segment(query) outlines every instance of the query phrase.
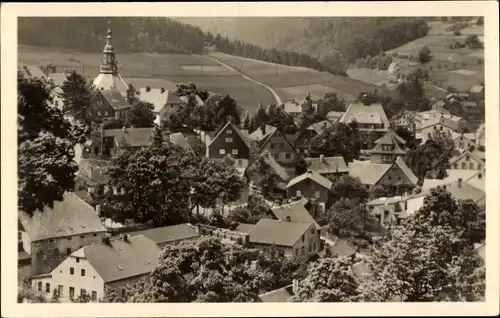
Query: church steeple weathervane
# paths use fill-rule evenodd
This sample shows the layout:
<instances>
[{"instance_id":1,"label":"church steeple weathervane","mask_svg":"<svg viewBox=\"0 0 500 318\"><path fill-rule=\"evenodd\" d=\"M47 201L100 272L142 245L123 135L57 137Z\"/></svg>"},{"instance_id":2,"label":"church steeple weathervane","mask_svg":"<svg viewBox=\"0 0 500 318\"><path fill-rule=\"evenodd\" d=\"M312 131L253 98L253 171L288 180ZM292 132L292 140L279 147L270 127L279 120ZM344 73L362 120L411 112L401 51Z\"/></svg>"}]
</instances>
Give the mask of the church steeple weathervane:
<instances>
[{"instance_id":1,"label":"church steeple weathervane","mask_svg":"<svg viewBox=\"0 0 500 318\"><path fill-rule=\"evenodd\" d=\"M100 67L100 73L117 74L118 70L116 58L116 53L113 45L112 38L112 32L110 27L110 23L108 20L108 28L106 40L106 44L103 49L104 57L103 63Z\"/></svg>"}]
</instances>

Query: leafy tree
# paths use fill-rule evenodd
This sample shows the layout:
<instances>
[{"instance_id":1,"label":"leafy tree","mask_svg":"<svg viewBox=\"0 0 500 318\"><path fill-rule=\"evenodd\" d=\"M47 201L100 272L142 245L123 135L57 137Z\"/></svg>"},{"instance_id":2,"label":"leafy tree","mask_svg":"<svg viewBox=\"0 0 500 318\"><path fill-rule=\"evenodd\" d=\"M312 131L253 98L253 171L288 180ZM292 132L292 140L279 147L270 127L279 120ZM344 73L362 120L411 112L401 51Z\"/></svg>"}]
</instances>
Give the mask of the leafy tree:
<instances>
[{"instance_id":1,"label":"leafy tree","mask_svg":"<svg viewBox=\"0 0 500 318\"><path fill-rule=\"evenodd\" d=\"M312 99L311 101L310 96L309 94L306 98L306 99L302 105L301 104L302 110L302 111L298 117L297 119L299 128L302 131L306 130L310 125L318 121L316 111L312 103Z\"/></svg>"},{"instance_id":2,"label":"leafy tree","mask_svg":"<svg viewBox=\"0 0 500 318\"><path fill-rule=\"evenodd\" d=\"M195 153L198 157L205 157L206 155L206 146L205 144L200 138L192 136L188 136L186 137L187 141Z\"/></svg>"},{"instance_id":3,"label":"leafy tree","mask_svg":"<svg viewBox=\"0 0 500 318\"><path fill-rule=\"evenodd\" d=\"M151 146L136 150L132 152L125 150L115 155L111 160L108 170L110 185L122 189L119 195L108 195L102 209L117 221L123 221L127 219L132 219L139 222L153 221L158 226L178 224L187 220L190 214L189 206L191 185L190 181L191 174L195 167L197 159L194 155L185 152L181 147L174 145L168 140L164 140L159 129L157 129Z\"/></svg>"},{"instance_id":4,"label":"leafy tree","mask_svg":"<svg viewBox=\"0 0 500 318\"><path fill-rule=\"evenodd\" d=\"M482 46L481 43L480 43L477 35L469 35L465 40L465 44L471 49L476 49L481 47Z\"/></svg>"},{"instance_id":5,"label":"leafy tree","mask_svg":"<svg viewBox=\"0 0 500 318\"><path fill-rule=\"evenodd\" d=\"M140 93L132 84L128 84L128 87L126 93L126 99L128 104L130 105L134 105L139 102L140 98Z\"/></svg>"},{"instance_id":6,"label":"leafy tree","mask_svg":"<svg viewBox=\"0 0 500 318\"><path fill-rule=\"evenodd\" d=\"M402 126L398 126L395 130L396 134L398 135L406 141L406 147L412 148L414 147L415 139L414 135L409 129Z\"/></svg>"},{"instance_id":7,"label":"leafy tree","mask_svg":"<svg viewBox=\"0 0 500 318\"><path fill-rule=\"evenodd\" d=\"M359 293L358 288L359 284L351 268L352 262L349 257L340 257L336 258L322 258L311 266L305 279L300 282L298 292L292 299L296 302L349 302L357 299Z\"/></svg>"},{"instance_id":8,"label":"leafy tree","mask_svg":"<svg viewBox=\"0 0 500 318\"><path fill-rule=\"evenodd\" d=\"M318 109L317 113L320 120L325 120L327 116L328 113L332 111L343 112L346 110L346 105L345 100L341 99L339 99L338 95L335 93L326 93L323 99L319 100L318 103Z\"/></svg>"},{"instance_id":9,"label":"leafy tree","mask_svg":"<svg viewBox=\"0 0 500 318\"><path fill-rule=\"evenodd\" d=\"M152 127L154 126L155 115L153 113L154 105L146 102L138 101L133 104L130 109L128 116L128 123L132 126L137 128Z\"/></svg>"},{"instance_id":10,"label":"leafy tree","mask_svg":"<svg viewBox=\"0 0 500 318\"><path fill-rule=\"evenodd\" d=\"M74 70L72 70L66 75L66 79L61 86L62 92L58 95L63 101L63 109L64 113L68 113L72 115L77 119L83 119L85 110L90 103L91 98L92 94L92 90L87 81L85 77L81 74Z\"/></svg>"},{"instance_id":11,"label":"leafy tree","mask_svg":"<svg viewBox=\"0 0 500 318\"><path fill-rule=\"evenodd\" d=\"M456 88L452 87L453 86L448 86L446 90L448 93L457 93L457 92Z\"/></svg>"},{"instance_id":12,"label":"leafy tree","mask_svg":"<svg viewBox=\"0 0 500 318\"><path fill-rule=\"evenodd\" d=\"M260 157L256 160L259 160L259 164L255 171L256 179L255 183L257 187L261 189L262 193L265 198L269 198L274 192L277 188L279 183L282 182L281 178L277 174L271 166L265 161L263 157Z\"/></svg>"},{"instance_id":13,"label":"leafy tree","mask_svg":"<svg viewBox=\"0 0 500 318\"><path fill-rule=\"evenodd\" d=\"M46 63L48 64L39 66L39 67L46 76L50 75L52 73L56 73L57 71L56 66L52 63Z\"/></svg>"},{"instance_id":14,"label":"leafy tree","mask_svg":"<svg viewBox=\"0 0 500 318\"><path fill-rule=\"evenodd\" d=\"M338 177L333 180L333 184L331 190L330 201L335 202L342 198L357 199L361 202L365 202L368 197L368 190L361 182L358 178L354 178L348 175L343 175Z\"/></svg>"},{"instance_id":15,"label":"leafy tree","mask_svg":"<svg viewBox=\"0 0 500 318\"><path fill-rule=\"evenodd\" d=\"M481 268L481 261L470 246L464 246L463 241L458 238L454 230L446 226L429 227L421 226L417 227L413 224L403 227L398 226L392 229L391 234L373 254L369 262L372 272L371 277L363 283L360 289L364 301L394 301L415 302L443 300L462 301L470 301L479 300L484 295L485 279L484 272Z\"/></svg>"},{"instance_id":16,"label":"leafy tree","mask_svg":"<svg viewBox=\"0 0 500 318\"><path fill-rule=\"evenodd\" d=\"M261 101L253 118L254 119L253 122L254 127L259 127L268 123L268 119L266 110Z\"/></svg>"},{"instance_id":17,"label":"leafy tree","mask_svg":"<svg viewBox=\"0 0 500 318\"><path fill-rule=\"evenodd\" d=\"M216 208L216 200L220 198L224 204L235 200L240 197L244 184L240 177L236 173L235 169L223 162L210 158L203 158L197 165L191 179L192 185L192 190L191 201L194 207L192 208L201 206L207 208Z\"/></svg>"},{"instance_id":18,"label":"leafy tree","mask_svg":"<svg viewBox=\"0 0 500 318\"><path fill-rule=\"evenodd\" d=\"M335 235L342 238L365 237L367 232L371 232L379 229L376 219L371 216L367 211L365 205L360 203L359 199L353 199L343 198L335 202L325 214L325 218L329 226L329 230Z\"/></svg>"},{"instance_id":19,"label":"leafy tree","mask_svg":"<svg viewBox=\"0 0 500 318\"><path fill-rule=\"evenodd\" d=\"M238 126L240 125L240 111L237 103L235 99L229 95L213 95L207 100L206 105L208 106L209 116L208 116L211 120L212 127L217 128L227 123L228 118L232 118L234 124Z\"/></svg>"},{"instance_id":20,"label":"leafy tree","mask_svg":"<svg viewBox=\"0 0 500 318\"><path fill-rule=\"evenodd\" d=\"M262 218L268 218L275 219L274 215L263 197L257 194L253 194L253 195L249 197L247 205L244 207L240 207L233 209L229 212L228 218L228 222L234 227L241 223L255 224Z\"/></svg>"},{"instance_id":21,"label":"leafy tree","mask_svg":"<svg viewBox=\"0 0 500 318\"><path fill-rule=\"evenodd\" d=\"M304 157L299 155L295 157L294 165L295 167L295 175L300 175L308 171L308 165L304 158Z\"/></svg>"},{"instance_id":22,"label":"leafy tree","mask_svg":"<svg viewBox=\"0 0 500 318\"><path fill-rule=\"evenodd\" d=\"M28 69L18 69L17 79L18 91L18 167L19 171L18 186L18 201L19 209L31 214L37 210L42 210L46 206L53 207L53 202L62 200L64 192L73 190L75 183L75 174L78 168L74 158L74 148L77 143L83 143L88 130L84 125L73 125L65 120L61 111L51 106L51 95L52 85L48 80L31 76Z\"/></svg>"},{"instance_id":23,"label":"leafy tree","mask_svg":"<svg viewBox=\"0 0 500 318\"><path fill-rule=\"evenodd\" d=\"M430 61L432 56L431 57L431 52L429 48L426 46L425 46L421 48L418 54L419 58L419 61L422 63L426 63Z\"/></svg>"},{"instance_id":24,"label":"leafy tree","mask_svg":"<svg viewBox=\"0 0 500 318\"><path fill-rule=\"evenodd\" d=\"M476 22L477 25L484 25L484 19L483 17L479 17Z\"/></svg>"},{"instance_id":25,"label":"leafy tree","mask_svg":"<svg viewBox=\"0 0 500 318\"><path fill-rule=\"evenodd\" d=\"M341 123L335 123L332 128L328 128L311 140L310 149L311 156L318 156L322 154L325 156L342 156L346 162L350 162L359 156L360 148L360 143L359 134L356 126L351 126Z\"/></svg>"},{"instance_id":26,"label":"leafy tree","mask_svg":"<svg viewBox=\"0 0 500 318\"><path fill-rule=\"evenodd\" d=\"M129 289L129 302L252 302L257 300L260 293L276 288L273 283L277 281L269 263L273 261L269 257L263 267L260 263L262 258L257 250L249 250L240 245L226 245L214 238L204 238L194 241L184 241L177 245L169 245L165 247L160 257L159 263L153 272L144 280ZM252 260L257 261L253 267L249 264ZM283 262L282 258L278 261Z\"/></svg>"}]
</instances>

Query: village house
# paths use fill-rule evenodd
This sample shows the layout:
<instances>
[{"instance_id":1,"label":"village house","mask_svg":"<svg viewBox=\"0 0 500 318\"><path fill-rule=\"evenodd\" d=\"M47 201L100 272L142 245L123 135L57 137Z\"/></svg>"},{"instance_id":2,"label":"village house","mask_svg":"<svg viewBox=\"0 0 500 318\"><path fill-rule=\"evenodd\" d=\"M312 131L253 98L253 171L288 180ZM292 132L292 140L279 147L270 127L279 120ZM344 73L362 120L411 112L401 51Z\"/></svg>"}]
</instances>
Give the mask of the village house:
<instances>
[{"instance_id":1,"label":"village house","mask_svg":"<svg viewBox=\"0 0 500 318\"><path fill-rule=\"evenodd\" d=\"M390 126L390 123L384 110L382 105L378 103L367 105L358 102L349 105L346 111L340 120L339 123L349 124L355 121L358 129L365 141L364 146L365 149L369 149L373 147L371 139L375 140L383 136L387 131Z\"/></svg>"},{"instance_id":2,"label":"village house","mask_svg":"<svg viewBox=\"0 0 500 318\"><path fill-rule=\"evenodd\" d=\"M454 132L459 133L465 132L473 130L472 126L469 122L462 118L457 116L449 115L440 115L434 114L428 119L422 120L418 126L417 125L416 131L422 136L423 142L430 138L434 132L446 133L450 134Z\"/></svg>"},{"instance_id":3,"label":"village house","mask_svg":"<svg viewBox=\"0 0 500 318\"><path fill-rule=\"evenodd\" d=\"M175 225L155 228L138 231L127 233L130 237L143 236L151 240L157 244L160 249L163 249L167 245L172 245L177 244L183 241L196 239L200 237L197 227L187 223Z\"/></svg>"},{"instance_id":4,"label":"village house","mask_svg":"<svg viewBox=\"0 0 500 318\"><path fill-rule=\"evenodd\" d=\"M332 123L336 123L339 122L340 118L343 116L344 112L331 111L327 113L326 117L328 121Z\"/></svg>"},{"instance_id":5,"label":"village house","mask_svg":"<svg viewBox=\"0 0 500 318\"><path fill-rule=\"evenodd\" d=\"M288 218L293 222L298 222L313 223L315 228L318 232L317 233L318 237L320 237L322 228L314 219L311 215L306 207L308 200L304 199L302 199L295 201L291 202L272 208L272 211L275 217L279 220L285 220Z\"/></svg>"},{"instance_id":6,"label":"village house","mask_svg":"<svg viewBox=\"0 0 500 318\"><path fill-rule=\"evenodd\" d=\"M404 157L406 154L406 146L405 148L406 141L390 128L389 128L385 135L379 139L375 141L375 147L370 151L371 163L391 163L395 161L400 156Z\"/></svg>"},{"instance_id":7,"label":"village house","mask_svg":"<svg viewBox=\"0 0 500 318\"><path fill-rule=\"evenodd\" d=\"M93 95L88 106L85 111L85 118L90 121L95 122L102 122L106 118L110 118L123 119L127 117L129 112L130 108L126 100L118 90L114 89L110 89L106 90L96 90Z\"/></svg>"},{"instance_id":8,"label":"village house","mask_svg":"<svg viewBox=\"0 0 500 318\"><path fill-rule=\"evenodd\" d=\"M256 159L251 162L245 170L245 175L248 182L253 190L256 190L262 193L263 191L270 194L273 198L284 198L286 194L286 186L291 178L287 172L276 160L269 151L265 150L258 155ZM260 180L264 180L270 173L273 173L278 179L275 183L275 188L269 189L261 189Z\"/></svg>"},{"instance_id":9,"label":"village house","mask_svg":"<svg viewBox=\"0 0 500 318\"><path fill-rule=\"evenodd\" d=\"M469 149L476 144L476 134L474 133L458 133L454 132L451 134L451 138L456 148L464 150L468 150Z\"/></svg>"},{"instance_id":10,"label":"village house","mask_svg":"<svg viewBox=\"0 0 500 318\"><path fill-rule=\"evenodd\" d=\"M31 258L31 274L35 275L49 273L64 260L67 256L83 246L97 242L105 235L106 229L94 209L88 204L73 193L69 192L64 194L62 201L55 201L53 208L47 206L41 211L35 211L34 215L30 216L21 210L19 213L19 222L22 227L18 229L22 242L23 249Z\"/></svg>"},{"instance_id":11,"label":"village house","mask_svg":"<svg viewBox=\"0 0 500 318\"><path fill-rule=\"evenodd\" d=\"M292 166L296 156L296 150L294 146L286 136L285 134L281 132L278 128L268 125L263 125L250 134L250 138L257 143L258 153L260 153L266 150L270 152L275 158L277 162L284 166Z\"/></svg>"},{"instance_id":12,"label":"village house","mask_svg":"<svg viewBox=\"0 0 500 318\"><path fill-rule=\"evenodd\" d=\"M485 89L483 85L473 85L469 91L469 99L477 102L482 101L484 101L485 97Z\"/></svg>"},{"instance_id":13,"label":"village house","mask_svg":"<svg viewBox=\"0 0 500 318\"><path fill-rule=\"evenodd\" d=\"M442 179L431 179L425 178L422 187L422 191L426 191L430 189L435 187L444 185L449 184L458 180L459 179L466 180L468 183L473 177L478 175L483 177L483 184L484 182L484 171L481 175L481 171L475 170L453 169L446 169L447 176Z\"/></svg>"},{"instance_id":14,"label":"village house","mask_svg":"<svg viewBox=\"0 0 500 318\"><path fill-rule=\"evenodd\" d=\"M142 235L131 237L125 234L122 238L112 240L108 237L99 242L85 246L72 253L49 274L32 277L32 286L36 291L50 295L55 291L61 301L66 302L79 297L89 297L91 302L97 302L103 298L106 288L112 289L123 298L126 298L126 288L128 284L132 284L138 281L154 270L158 262L161 251L155 242Z\"/></svg>"},{"instance_id":15,"label":"village house","mask_svg":"<svg viewBox=\"0 0 500 318\"><path fill-rule=\"evenodd\" d=\"M451 195L455 200L471 200L477 204L481 210L485 208L485 191L475 187L470 184L465 180L459 177L459 179L450 183L444 185L440 185L440 187L444 187ZM424 204L425 197L426 197L431 193L431 189L427 189L424 191L423 189L420 193L410 197L407 201L407 212L409 216L414 215Z\"/></svg>"},{"instance_id":16,"label":"village house","mask_svg":"<svg viewBox=\"0 0 500 318\"><path fill-rule=\"evenodd\" d=\"M349 171L344 159L342 156L330 157L326 157L322 154L317 158L305 158L307 165L309 170L313 171L326 178L331 179L344 174L348 174Z\"/></svg>"},{"instance_id":17,"label":"village house","mask_svg":"<svg viewBox=\"0 0 500 318\"><path fill-rule=\"evenodd\" d=\"M164 122L169 120L171 114L175 114L188 104L181 99L177 96L171 91L163 88L157 89L153 89L148 86L147 87L139 89L139 99L143 101L151 104L154 106L153 113L155 116L155 123L159 126L163 126Z\"/></svg>"},{"instance_id":18,"label":"village house","mask_svg":"<svg viewBox=\"0 0 500 318\"><path fill-rule=\"evenodd\" d=\"M381 225L387 225L389 224L400 225L401 221L407 218L406 207L406 201L410 195L404 195L402 196L386 197L382 197L369 201L366 205L367 211L377 219Z\"/></svg>"},{"instance_id":19,"label":"village house","mask_svg":"<svg viewBox=\"0 0 500 318\"><path fill-rule=\"evenodd\" d=\"M475 138L476 142L476 147L485 147L486 145L485 139L486 133L485 125L483 122L476 131L475 134L476 134Z\"/></svg>"},{"instance_id":20,"label":"village house","mask_svg":"<svg viewBox=\"0 0 500 318\"><path fill-rule=\"evenodd\" d=\"M456 169L477 170L481 170L485 166L485 162L478 156L474 153L472 153L468 150L463 150L458 156L454 156L449 160L449 164L451 168Z\"/></svg>"},{"instance_id":21,"label":"village house","mask_svg":"<svg viewBox=\"0 0 500 318\"><path fill-rule=\"evenodd\" d=\"M152 142L154 134L154 128L150 127L144 128L128 128L124 127L120 129L106 129L92 134L90 141L84 145L84 154L95 156L99 158L111 158L121 147L125 145L129 147L136 148L145 147L149 146Z\"/></svg>"},{"instance_id":22,"label":"village house","mask_svg":"<svg viewBox=\"0 0 500 318\"><path fill-rule=\"evenodd\" d=\"M302 108L300 104L296 101L295 100L291 100L286 102L283 104L283 110L288 114L295 118L297 118L302 112Z\"/></svg>"},{"instance_id":23,"label":"village house","mask_svg":"<svg viewBox=\"0 0 500 318\"><path fill-rule=\"evenodd\" d=\"M228 121L213 138L207 147L207 157L221 159L229 155L235 160L237 166L241 168L247 168L250 155L250 143L240 131L238 127L230 120Z\"/></svg>"},{"instance_id":24,"label":"village house","mask_svg":"<svg viewBox=\"0 0 500 318\"><path fill-rule=\"evenodd\" d=\"M62 87L67 78L67 74L63 73L52 73L54 74L50 74L50 78L52 81L54 85L53 94L52 96L53 100L52 102L53 106L57 108L62 110L64 106L64 102L62 98L59 95L63 93Z\"/></svg>"},{"instance_id":25,"label":"village house","mask_svg":"<svg viewBox=\"0 0 500 318\"><path fill-rule=\"evenodd\" d=\"M375 186L379 185L386 186L413 186L417 184L418 179L408 166L407 166L400 156L392 163L374 163L367 161L356 161L348 163L349 173L350 177L358 178L365 186Z\"/></svg>"},{"instance_id":26,"label":"village house","mask_svg":"<svg viewBox=\"0 0 500 318\"><path fill-rule=\"evenodd\" d=\"M176 133L169 134L169 139L173 144L178 146L182 148L185 151L190 153L194 153L194 151L189 143L187 138L182 133L178 132Z\"/></svg>"},{"instance_id":27,"label":"village house","mask_svg":"<svg viewBox=\"0 0 500 318\"><path fill-rule=\"evenodd\" d=\"M299 134L295 140L295 147L298 153L308 157L309 154L309 149L311 142L311 140L320 134L325 130L329 128L333 128L333 124L327 120L326 120L313 124L304 131Z\"/></svg>"},{"instance_id":28,"label":"village house","mask_svg":"<svg viewBox=\"0 0 500 318\"><path fill-rule=\"evenodd\" d=\"M116 52L112 42L112 31L108 29L106 40L106 44L103 50L104 57L103 62L100 67L100 72L93 82L93 86L99 91L116 90L122 94L125 97L128 86L125 82L121 76L118 71L118 66L116 58Z\"/></svg>"},{"instance_id":29,"label":"village house","mask_svg":"<svg viewBox=\"0 0 500 318\"><path fill-rule=\"evenodd\" d=\"M284 220L279 220L262 218L251 230L249 234L249 244L253 247L259 248L265 251L271 248L277 248L284 252L284 255L288 257L298 257L308 259L319 251L320 247L320 242L318 232L315 227L314 223L300 222L293 222L288 218Z\"/></svg>"},{"instance_id":30,"label":"village house","mask_svg":"<svg viewBox=\"0 0 500 318\"><path fill-rule=\"evenodd\" d=\"M296 177L290 181L287 185L286 190L288 198L306 198L313 201L318 203L324 209L329 196L329 193L333 184L332 181L324 177L316 172L310 170L305 173Z\"/></svg>"}]
</instances>

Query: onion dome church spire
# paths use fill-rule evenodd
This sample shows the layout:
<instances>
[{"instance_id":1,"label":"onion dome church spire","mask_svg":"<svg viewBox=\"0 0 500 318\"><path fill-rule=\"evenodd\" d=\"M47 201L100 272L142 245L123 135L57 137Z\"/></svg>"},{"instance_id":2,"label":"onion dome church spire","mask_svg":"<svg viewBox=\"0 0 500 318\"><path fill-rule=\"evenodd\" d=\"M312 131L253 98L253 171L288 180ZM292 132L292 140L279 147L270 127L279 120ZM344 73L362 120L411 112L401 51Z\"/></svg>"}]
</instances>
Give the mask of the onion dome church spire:
<instances>
[{"instance_id":1,"label":"onion dome church spire","mask_svg":"<svg viewBox=\"0 0 500 318\"><path fill-rule=\"evenodd\" d=\"M110 27L108 27L106 39L106 43L103 50L104 58L100 67L100 73L95 79L93 83L96 88L100 90L105 90L116 89L123 93L127 91L128 86L118 72L118 69L115 49L113 45L113 41L112 32ZM108 21L108 26L110 23Z\"/></svg>"}]
</instances>

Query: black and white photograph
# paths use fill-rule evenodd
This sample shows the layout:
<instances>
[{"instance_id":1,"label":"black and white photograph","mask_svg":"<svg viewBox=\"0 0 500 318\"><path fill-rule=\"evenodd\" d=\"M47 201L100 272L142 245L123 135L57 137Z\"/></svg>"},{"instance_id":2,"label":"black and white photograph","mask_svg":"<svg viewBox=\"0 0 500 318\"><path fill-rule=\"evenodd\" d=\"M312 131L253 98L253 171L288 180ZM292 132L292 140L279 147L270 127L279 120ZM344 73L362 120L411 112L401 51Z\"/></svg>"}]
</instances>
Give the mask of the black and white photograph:
<instances>
[{"instance_id":1,"label":"black and white photograph","mask_svg":"<svg viewBox=\"0 0 500 318\"><path fill-rule=\"evenodd\" d=\"M250 303L485 303L489 297L498 312L498 278L498 224L487 227L487 187L489 212L498 213L498 119L487 114L498 115L498 78L491 79L491 67L498 76L498 55L488 57L493 46L498 53L498 30L487 31L485 15L442 14L414 16L409 9L404 16L373 15L359 16L300 15L300 10L289 16L223 16L203 16L203 12L180 16L170 15L166 7L156 14L130 16L96 9L94 15L73 13L61 16L16 16L15 57L9 63L18 75L15 95L12 75L4 79L5 62L2 55L2 93L7 81L18 105L3 106L12 110L13 129L2 133L2 158L7 155L3 138L13 139L10 153L18 152L12 166L16 179L6 181L2 167L2 202L5 188L10 188L11 206L5 211L15 223L5 226L10 238L1 245L16 244L17 266L9 275L17 278L17 305L33 304ZM494 248L486 253L486 236ZM276 10L294 3L276 3ZM495 284L487 298L487 284ZM495 265L487 272L487 261Z\"/></svg>"}]
</instances>

